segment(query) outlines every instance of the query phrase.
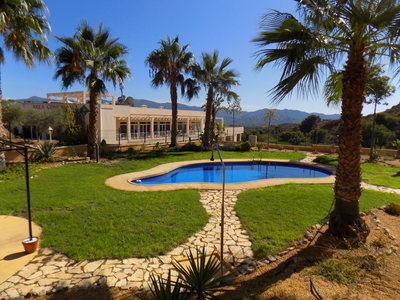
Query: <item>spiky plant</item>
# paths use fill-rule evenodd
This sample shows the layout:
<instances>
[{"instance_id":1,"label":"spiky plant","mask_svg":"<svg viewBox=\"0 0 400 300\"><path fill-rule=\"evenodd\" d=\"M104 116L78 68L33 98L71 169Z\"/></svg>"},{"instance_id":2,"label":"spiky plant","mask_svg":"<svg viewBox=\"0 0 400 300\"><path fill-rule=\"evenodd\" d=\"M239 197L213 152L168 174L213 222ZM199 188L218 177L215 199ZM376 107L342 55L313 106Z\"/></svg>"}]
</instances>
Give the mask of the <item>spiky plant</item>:
<instances>
[{"instance_id":1,"label":"spiky plant","mask_svg":"<svg viewBox=\"0 0 400 300\"><path fill-rule=\"evenodd\" d=\"M182 280L182 287L197 300L216 299L216 293L222 291L227 284L224 280L228 276L220 274L221 268L220 261L215 252L214 252L209 256L206 255L205 248L200 249L196 249L196 255L193 255L192 251L186 254L188 261L188 265L186 266L178 262L173 262L175 269L179 272L179 276Z\"/></svg>"}]
</instances>

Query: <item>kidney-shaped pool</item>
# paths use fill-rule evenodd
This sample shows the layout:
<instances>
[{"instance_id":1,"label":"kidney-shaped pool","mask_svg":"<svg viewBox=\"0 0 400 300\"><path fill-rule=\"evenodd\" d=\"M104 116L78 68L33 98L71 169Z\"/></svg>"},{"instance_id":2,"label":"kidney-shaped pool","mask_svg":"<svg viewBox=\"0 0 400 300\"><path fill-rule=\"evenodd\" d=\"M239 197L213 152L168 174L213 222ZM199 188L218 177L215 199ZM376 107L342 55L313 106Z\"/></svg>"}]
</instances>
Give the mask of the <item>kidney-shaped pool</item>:
<instances>
[{"instance_id":1,"label":"kidney-shaped pool","mask_svg":"<svg viewBox=\"0 0 400 300\"><path fill-rule=\"evenodd\" d=\"M226 183L237 183L277 178L318 178L330 176L332 173L326 170L309 166L286 163L281 163L261 161L262 162L229 162L225 163L225 175ZM201 163L177 168L167 173L160 175L131 180L131 183L142 185L168 184L175 183L193 183L197 182L212 183L222 183L222 167L220 163Z\"/></svg>"}]
</instances>

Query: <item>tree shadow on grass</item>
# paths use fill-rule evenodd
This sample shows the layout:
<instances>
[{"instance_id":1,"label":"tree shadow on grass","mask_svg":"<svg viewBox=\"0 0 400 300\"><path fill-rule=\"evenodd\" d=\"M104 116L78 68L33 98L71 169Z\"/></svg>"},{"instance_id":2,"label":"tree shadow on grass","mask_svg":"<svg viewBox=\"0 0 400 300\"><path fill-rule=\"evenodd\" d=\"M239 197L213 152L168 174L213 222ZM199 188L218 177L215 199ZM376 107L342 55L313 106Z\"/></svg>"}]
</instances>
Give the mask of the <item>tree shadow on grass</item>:
<instances>
[{"instance_id":1,"label":"tree shadow on grass","mask_svg":"<svg viewBox=\"0 0 400 300\"><path fill-rule=\"evenodd\" d=\"M400 177L400 172L399 170L396 174L392 175L392 177Z\"/></svg>"},{"instance_id":2,"label":"tree shadow on grass","mask_svg":"<svg viewBox=\"0 0 400 300\"><path fill-rule=\"evenodd\" d=\"M323 233L317 238L313 244L302 249L292 256L281 262L273 268L249 280L237 283L234 290L226 292L223 296L223 299L240 299L247 298L252 299L274 285L279 281L289 278L292 274L301 272L303 270L331 257L337 248L345 248L345 245L339 244L340 240L336 239L330 233Z\"/></svg>"}]
</instances>

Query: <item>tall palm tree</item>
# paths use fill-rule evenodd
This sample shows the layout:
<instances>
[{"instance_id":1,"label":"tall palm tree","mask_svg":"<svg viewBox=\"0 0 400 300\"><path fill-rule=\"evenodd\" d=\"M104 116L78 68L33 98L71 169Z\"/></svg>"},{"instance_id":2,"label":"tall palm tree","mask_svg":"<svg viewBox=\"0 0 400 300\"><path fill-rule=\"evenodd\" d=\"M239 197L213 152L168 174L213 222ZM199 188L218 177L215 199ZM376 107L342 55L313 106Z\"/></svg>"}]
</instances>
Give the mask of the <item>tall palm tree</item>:
<instances>
[{"instance_id":1,"label":"tall palm tree","mask_svg":"<svg viewBox=\"0 0 400 300\"><path fill-rule=\"evenodd\" d=\"M4 46L4 49L0 46L0 65L5 62L4 50L11 51L17 60L21 60L29 67L33 67L35 60L40 61L46 61L51 57L51 52L45 45L50 28L46 16L47 8L43 1L39 0L0 0L0 34L3 40L1 44ZM5 136L5 131L3 125L1 107L2 91L0 85L0 137ZM0 153L0 170L5 163L4 153Z\"/></svg>"},{"instance_id":2,"label":"tall palm tree","mask_svg":"<svg viewBox=\"0 0 400 300\"><path fill-rule=\"evenodd\" d=\"M260 69L270 63L280 64L283 68L280 82L272 89L273 99L279 101L296 89L306 94L318 91L321 75L335 72L337 67L343 68L342 107L339 135L339 162L336 173L334 209L330 216L329 229L334 235L342 237L352 237L356 240L363 240L368 235L369 229L359 215L359 200L361 193L360 155L361 151L361 115L366 87L367 71L367 61L385 58L392 64L398 64L400 56L399 32L400 18L400 7L397 0L304 0L298 1L299 19L291 14L272 10L264 16L261 24L262 30L254 41L264 48L258 52L259 58L256 67Z\"/></svg>"},{"instance_id":3,"label":"tall palm tree","mask_svg":"<svg viewBox=\"0 0 400 300\"><path fill-rule=\"evenodd\" d=\"M86 22L82 22L77 29L77 31L73 37L57 37L64 45L56 50L56 60L57 68L54 78L61 78L64 88L70 87L73 83L78 82L85 85L89 91L89 104L90 108L89 115L88 144L88 157L95 158L96 145L99 143L98 138L98 123L99 99L101 95L107 91L106 86L106 81L111 81L114 87L125 79L130 76L130 71L123 57L128 51L126 46L118 42L118 39L112 38L109 30L104 28L100 23L96 32Z\"/></svg>"},{"instance_id":4,"label":"tall palm tree","mask_svg":"<svg viewBox=\"0 0 400 300\"><path fill-rule=\"evenodd\" d=\"M179 42L179 37L171 38L167 36L166 40L160 40L160 48L151 52L146 59L146 63L150 68L152 79L152 84L155 88L165 84L169 86L170 92L170 98L172 106L171 142L170 145L172 147L177 145L177 127L178 105L177 101L178 95L177 90L180 86L182 96L186 95L190 99L198 94L199 89L194 80L190 78L184 78L189 73L194 63L194 55L188 50L189 46L188 44L181 46Z\"/></svg>"},{"instance_id":5,"label":"tall palm tree","mask_svg":"<svg viewBox=\"0 0 400 300\"><path fill-rule=\"evenodd\" d=\"M226 69L232 63L232 59L226 58L219 62L219 54L217 50L212 53L202 53L202 61L193 68L193 75L196 80L202 83L207 92L206 105L205 127L203 137L203 143L206 147L210 146L210 138L212 135L214 129L211 123L213 104L216 99L216 96L221 95L228 97L231 92L230 87L240 84L237 79L238 75L233 69Z\"/></svg>"},{"instance_id":6,"label":"tall palm tree","mask_svg":"<svg viewBox=\"0 0 400 300\"><path fill-rule=\"evenodd\" d=\"M366 83L365 97L366 96L365 104L374 104L374 109L372 121L371 135L370 156L369 160L373 161L377 159L375 153L376 147L375 129L376 125L376 113L377 105L387 105L388 103L382 101L386 98L392 95L395 91L395 87L390 84L390 77L383 75L384 71L381 65L372 65L368 67ZM331 74L327 80L324 87L324 92L327 105L331 105L340 106L342 95L342 83L343 75L342 71L338 71L338 72Z\"/></svg>"},{"instance_id":7,"label":"tall palm tree","mask_svg":"<svg viewBox=\"0 0 400 300\"><path fill-rule=\"evenodd\" d=\"M225 100L228 104L232 102L239 102L240 104L240 98L238 94L236 92L229 90L222 89L215 92L215 98L212 104L211 115L211 124L210 126L212 133L214 128L215 130L215 122L216 116L219 110L224 109L221 105Z\"/></svg>"}]
</instances>

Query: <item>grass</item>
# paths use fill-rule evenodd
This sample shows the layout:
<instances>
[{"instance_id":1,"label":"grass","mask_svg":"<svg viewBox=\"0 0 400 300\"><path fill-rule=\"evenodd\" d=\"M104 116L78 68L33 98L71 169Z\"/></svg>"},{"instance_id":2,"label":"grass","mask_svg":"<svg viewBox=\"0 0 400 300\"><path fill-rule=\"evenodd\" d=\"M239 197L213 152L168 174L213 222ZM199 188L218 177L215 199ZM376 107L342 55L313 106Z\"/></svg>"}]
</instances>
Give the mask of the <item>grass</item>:
<instances>
[{"instance_id":1,"label":"grass","mask_svg":"<svg viewBox=\"0 0 400 300\"><path fill-rule=\"evenodd\" d=\"M343 284L350 285L354 284L357 280L360 272L359 268L358 268L347 261L348 260L331 258L320 262L313 267L309 275L319 275L327 280Z\"/></svg>"},{"instance_id":2,"label":"grass","mask_svg":"<svg viewBox=\"0 0 400 300\"><path fill-rule=\"evenodd\" d=\"M361 164L362 174L363 180L370 184L386 186L396 188L400 188L400 173L399 168L387 166L379 164L366 162ZM338 158L333 156L327 155L322 155L315 158L314 162L335 166L337 166L338 162Z\"/></svg>"},{"instance_id":3,"label":"grass","mask_svg":"<svg viewBox=\"0 0 400 300\"><path fill-rule=\"evenodd\" d=\"M270 254L276 254L285 248L289 246L291 242L302 238L305 230L317 223L320 223L326 220L333 201L333 193L331 185L305 185L289 184L284 185L246 191L240 194L235 208L242 223L250 235L252 242L252 246L255 256L259 257L263 257ZM376 191L364 190L360 202L360 209L363 210L384 205L388 203L400 203L400 195L377 192Z\"/></svg>"},{"instance_id":4,"label":"grass","mask_svg":"<svg viewBox=\"0 0 400 300\"><path fill-rule=\"evenodd\" d=\"M378 185L386 186L396 188L400 188L400 173L399 168L387 166L371 163L362 163L362 176L365 181L371 184Z\"/></svg>"},{"instance_id":5,"label":"grass","mask_svg":"<svg viewBox=\"0 0 400 300\"><path fill-rule=\"evenodd\" d=\"M43 229L41 246L48 246L77 260L107 258L144 257L162 254L182 243L195 232L201 229L208 220L208 216L198 200L200 195L194 190L185 190L166 192L151 192L143 193L119 191L106 186L103 182L109 177L123 173L147 169L163 163L175 161L210 158L210 152L187 153L181 152L138 155L135 159L120 159L112 163L96 164L70 164L56 168L42 169L40 165L32 165L31 193L33 218ZM17 166L0 174L0 213L26 217L26 203L24 169ZM285 152L267 152L266 157L273 158L300 159L305 156L299 153ZM223 152L224 158L252 158L253 152Z\"/></svg>"}]
</instances>

